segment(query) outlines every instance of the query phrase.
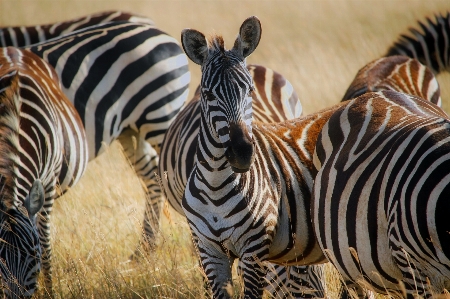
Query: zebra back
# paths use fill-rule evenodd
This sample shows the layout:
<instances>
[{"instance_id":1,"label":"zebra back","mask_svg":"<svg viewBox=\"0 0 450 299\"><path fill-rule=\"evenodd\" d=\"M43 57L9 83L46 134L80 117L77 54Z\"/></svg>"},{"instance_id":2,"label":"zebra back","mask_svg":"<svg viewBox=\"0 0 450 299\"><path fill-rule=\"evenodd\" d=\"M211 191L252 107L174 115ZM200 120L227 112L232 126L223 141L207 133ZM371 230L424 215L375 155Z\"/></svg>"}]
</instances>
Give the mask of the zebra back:
<instances>
[{"instance_id":1,"label":"zebra back","mask_svg":"<svg viewBox=\"0 0 450 299\"><path fill-rule=\"evenodd\" d=\"M386 56L399 55L404 55L416 59L431 69L436 74L445 71L449 71L450 65L450 12L445 15L435 15L435 21L433 21L429 18L427 18L426 22L418 22L422 32L414 28L409 28L411 35L401 35L399 39L388 49Z\"/></svg>"},{"instance_id":2,"label":"zebra back","mask_svg":"<svg viewBox=\"0 0 450 299\"><path fill-rule=\"evenodd\" d=\"M63 91L74 105L86 128L90 159L95 158L108 145L121 134L124 129L130 128L158 150L167 128L186 100L190 78L187 60L176 40L154 26L127 22L115 22L90 27L37 45L31 46L29 50L47 61L54 67L60 78Z\"/></svg>"},{"instance_id":3,"label":"zebra back","mask_svg":"<svg viewBox=\"0 0 450 299\"><path fill-rule=\"evenodd\" d=\"M415 59L404 56L392 56L381 58L371 62L359 70L353 81L347 90L342 100L343 101L355 98L367 92L373 92L385 90L390 90L415 95L440 106L441 106L440 88L435 76L428 68Z\"/></svg>"},{"instance_id":4,"label":"zebra back","mask_svg":"<svg viewBox=\"0 0 450 299\"><path fill-rule=\"evenodd\" d=\"M42 214L37 221L47 220L52 208L53 200L79 180L87 165L87 147L84 129L77 112L61 91L57 75L50 65L32 53L10 47L0 49L0 150L2 154L0 159L1 207L0 239L6 242L0 248L1 261L0 266L3 283L7 288L6 293L10 297L30 296L36 288L37 276L41 268L41 250L43 260L46 260L48 244L44 242L43 235L50 234L47 227L36 228L36 215L43 205Z\"/></svg>"},{"instance_id":5,"label":"zebra back","mask_svg":"<svg viewBox=\"0 0 450 299\"><path fill-rule=\"evenodd\" d=\"M158 233L153 230L153 215L158 213L159 205L162 200L160 186L156 178L159 148L166 130L183 105L189 92L190 74L186 57L176 40L152 25L125 21L116 21L89 27L31 46L26 49L33 52L53 66L61 81L63 91L77 110L86 129L89 154L89 160L95 159L116 138L122 145L127 156L132 161L136 161L133 165L136 172L146 186L146 204L143 227L143 235L137 251L141 248L146 249Z\"/></svg>"},{"instance_id":6,"label":"zebra back","mask_svg":"<svg viewBox=\"0 0 450 299\"><path fill-rule=\"evenodd\" d=\"M127 21L154 25L154 23L151 19L141 16L120 11L107 11L78 18L71 20L49 24L42 25L28 26L0 27L0 47L14 46L15 47L25 47L34 44L47 41L47 40L67 34L77 30L100 24L116 21Z\"/></svg>"}]
</instances>

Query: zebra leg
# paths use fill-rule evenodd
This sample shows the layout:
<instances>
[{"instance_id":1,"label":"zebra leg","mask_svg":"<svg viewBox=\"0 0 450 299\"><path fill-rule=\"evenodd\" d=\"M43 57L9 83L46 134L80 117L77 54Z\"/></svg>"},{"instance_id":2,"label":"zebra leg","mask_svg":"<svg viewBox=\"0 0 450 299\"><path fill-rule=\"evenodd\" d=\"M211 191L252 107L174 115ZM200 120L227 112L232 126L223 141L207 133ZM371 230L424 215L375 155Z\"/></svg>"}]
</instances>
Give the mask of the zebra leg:
<instances>
[{"instance_id":1,"label":"zebra leg","mask_svg":"<svg viewBox=\"0 0 450 299\"><path fill-rule=\"evenodd\" d=\"M52 249L50 239L50 216L52 209L54 199L46 199L45 202L44 207L40 213L41 215L37 217L37 221L36 223L39 234L41 249L42 253L41 258L41 267L44 278L45 289L45 293L51 297L53 297L52 278L52 266L51 268Z\"/></svg>"},{"instance_id":2,"label":"zebra leg","mask_svg":"<svg viewBox=\"0 0 450 299\"><path fill-rule=\"evenodd\" d=\"M285 266L270 264L267 275L267 285L266 289L271 295L274 298L325 298L325 288L324 265L300 266Z\"/></svg>"},{"instance_id":3,"label":"zebra leg","mask_svg":"<svg viewBox=\"0 0 450 299\"><path fill-rule=\"evenodd\" d=\"M406 291L406 298L410 299L417 298L427 298L431 297L433 293L438 294L440 293L435 290L430 289L431 287L427 281L427 277L421 273L421 271L415 266L420 264L402 248L400 248L397 246L393 245L393 256L394 260L400 269L403 275L402 282L403 280L404 291Z\"/></svg>"},{"instance_id":4,"label":"zebra leg","mask_svg":"<svg viewBox=\"0 0 450 299\"><path fill-rule=\"evenodd\" d=\"M372 291L365 289L364 289L358 284L352 281L348 280L346 280L341 284L341 288L339 294L339 299L351 299L358 298L371 299L375 299L375 295Z\"/></svg>"},{"instance_id":5,"label":"zebra leg","mask_svg":"<svg viewBox=\"0 0 450 299\"><path fill-rule=\"evenodd\" d=\"M267 268L264 264L263 260L255 256L253 252L248 254L244 254L240 260L240 273L244 286L244 299L257 298L262 298L264 288L266 284L265 281L265 277L267 273Z\"/></svg>"},{"instance_id":6,"label":"zebra leg","mask_svg":"<svg viewBox=\"0 0 450 299\"><path fill-rule=\"evenodd\" d=\"M157 178L157 169L159 158L158 154L154 148L143 138L136 132L130 129L125 129L118 138L123 147L126 156L133 166L136 172L143 182L146 187L146 199L143 226L142 235L139 248L135 251L135 255L141 255L141 250L148 251L155 247L156 240L160 225L160 215L163 203L163 199L160 185Z\"/></svg>"},{"instance_id":7,"label":"zebra leg","mask_svg":"<svg viewBox=\"0 0 450 299\"><path fill-rule=\"evenodd\" d=\"M234 259L225 252L211 244L209 246L205 244L197 238L191 227L191 229L194 245L197 250L204 273L207 279L212 293L212 297L216 299L228 298L232 298L232 266Z\"/></svg>"}]
</instances>

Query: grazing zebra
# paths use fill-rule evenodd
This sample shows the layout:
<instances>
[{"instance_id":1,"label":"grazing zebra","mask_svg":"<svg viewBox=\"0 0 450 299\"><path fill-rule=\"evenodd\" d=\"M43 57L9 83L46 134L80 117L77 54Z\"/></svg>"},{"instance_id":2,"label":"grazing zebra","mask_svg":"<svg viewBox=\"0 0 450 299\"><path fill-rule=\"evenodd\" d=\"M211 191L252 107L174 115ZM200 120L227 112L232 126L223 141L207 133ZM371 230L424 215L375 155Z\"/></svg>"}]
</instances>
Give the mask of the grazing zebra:
<instances>
[{"instance_id":1,"label":"grazing zebra","mask_svg":"<svg viewBox=\"0 0 450 299\"><path fill-rule=\"evenodd\" d=\"M431 69L436 74L445 71L450 71L450 12L446 16L440 15L435 15L435 22L434 22L428 18L426 23L418 22L423 32L419 31L413 28L409 30L413 36L403 35L388 49L386 56L399 55L404 55L416 59Z\"/></svg>"},{"instance_id":2,"label":"grazing zebra","mask_svg":"<svg viewBox=\"0 0 450 299\"><path fill-rule=\"evenodd\" d=\"M74 31L95 25L116 21L128 21L132 22L145 23L150 25L154 25L154 22L148 18L120 11L107 11L67 21L44 25L7 27L0 27L0 47L12 46L17 47L23 47L28 46L70 33Z\"/></svg>"},{"instance_id":3,"label":"grazing zebra","mask_svg":"<svg viewBox=\"0 0 450 299\"><path fill-rule=\"evenodd\" d=\"M19 298L31 296L37 287L37 277L41 269L41 257L44 270L50 271L48 267L51 255L49 227L53 201L78 181L85 169L88 159L88 151L84 128L76 110L61 90L57 75L51 66L32 53L11 47L0 48L0 150L2 154L0 160L1 207L0 212L0 272L4 290L8 298ZM52 277L48 271L46 277Z\"/></svg>"},{"instance_id":4,"label":"grazing zebra","mask_svg":"<svg viewBox=\"0 0 450 299\"><path fill-rule=\"evenodd\" d=\"M253 81L245 65L245 59L258 45L261 33L260 21L255 17L249 17L242 25L232 50L225 50L222 36L213 36L208 43L203 34L195 30L187 29L182 32L182 45L189 58L202 67L202 74L199 105L201 110L195 162L187 182L182 201L183 211L187 218L203 268L211 286L214 298L224 298L229 296L223 287L231 281L231 266L234 259L239 259L243 276L245 298L261 298L266 271L264 262L272 262L287 265L294 264L307 265L327 262L314 237L309 210L312 184L315 173L312 161L314 143L307 136L313 140L334 109L330 109L306 117L279 123L262 123L252 120L252 101Z\"/></svg>"},{"instance_id":5,"label":"grazing zebra","mask_svg":"<svg viewBox=\"0 0 450 299\"><path fill-rule=\"evenodd\" d=\"M161 149L159 168L161 181L167 200L176 211L184 215L181 203L188 177L194 167L195 153L197 146L197 138L200 126L200 88L197 88L195 96L176 118L167 131ZM301 116L302 109L300 101L291 84L280 74L268 68L256 65L246 65L253 80L252 107L254 120L265 122L277 122ZM267 277L268 284L266 288L273 297L284 298L293 297L297 298L324 297L323 275L322 266L286 266L270 265Z\"/></svg>"},{"instance_id":6,"label":"grazing zebra","mask_svg":"<svg viewBox=\"0 0 450 299\"><path fill-rule=\"evenodd\" d=\"M80 115L86 130L89 149L89 160L95 159L113 140L118 139L124 147L125 153L134 166L135 170L147 187L147 199L144 219L142 244L154 241L156 232L153 228L153 214L158 215L162 200L160 187L155 176L157 170L159 149L166 130L183 105L189 92L188 87L190 80L187 58L176 40L153 26L128 22L114 22L91 27L29 47L28 49L53 65L61 80L63 90L74 105Z\"/></svg>"},{"instance_id":7,"label":"grazing zebra","mask_svg":"<svg viewBox=\"0 0 450 299\"><path fill-rule=\"evenodd\" d=\"M417 96L427 100L441 107L441 101L439 85L433 73L425 66L415 59L404 56L390 56L378 59L371 62L361 69L357 74L347 90L342 100L343 101L355 98L367 92L375 92L385 90L389 90L401 92Z\"/></svg>"},{"instance_id":8,"label":"grazing zebra","mask_svg":"<svg viewBox=\"0 0 450 299\"><path fill-rule=\"evenodd\" d=\"M128 157L134 164L134 168L147 187L147 197L141 245L154 241L156 232L153 228L154 215L158 215L162 200L160 187L155 175L157 169L159 148L165 132L183 105L189 92L188 87L190 80L187 59L177 41L154 26L129 22L114 22L90 27L35 45L30 46L28 50L38 55L54 67L61 80L63 91L76 108L86 129L89 154L89 160L95 159L115 138L120 141ZM50 268L50 264L44 264L44 269ZM51 282L51 277L46 277L47 282Z\"/></svg>"},{"instance_id":9,"label":"grazing zebra","mask_svg":"<svg viewBox=\"0 0 450 299\"><path fill-rule=\"evenodd\" d=\"M155 179L157 169L159 148L165 132L187 98L190 75L186 58L177 41L160 30L148 24L153 23L150 19L118 11L111 11L60 23L38 26L46 29L46 35L40 34L41 41L51 33L54 40L35 45L31 45L29 49L54 66L62 81L64 91L79 112L85 125L88 139L90 160L94 158L116 138L120 141L128 158L134 165L135 170L146 186L147 196L141 244L144 248L138 248L135 253L140 255L142 250L153 246L159 224L159 216L162 203L160 186ZM2 32L27 32L36 39L36 32L31 27L26 31L20 27L5 27ZM15 44L8 38L7 45ZM121 20L128 20L132 22L117 22ZM58 34L68 35L55 38ZM133 22L148 23L139 25ZM101 25L87 28L88 25ZM110 21L117 23L103 24ZM70 32L85 28L76 32Z\"/></svg>"},{"instance_id":10,"label":"grazing zebra","mask_svg":"<svg viewBox=\"0 0 450 299\"><path fill-rule=\"evenodd\" d=\"M450 224L447 213L450 209L449 193L450 179L450 122L446 113L437 106L424 99L403 93L388 91L370 92L342 104L325 124L318 138L314 154L314 164L319 171L314 182L313 201L313 226L322 249L344 278L381 293L410 298L417 296L429 297L450 288Z\"/></svg>"}]
</instances>

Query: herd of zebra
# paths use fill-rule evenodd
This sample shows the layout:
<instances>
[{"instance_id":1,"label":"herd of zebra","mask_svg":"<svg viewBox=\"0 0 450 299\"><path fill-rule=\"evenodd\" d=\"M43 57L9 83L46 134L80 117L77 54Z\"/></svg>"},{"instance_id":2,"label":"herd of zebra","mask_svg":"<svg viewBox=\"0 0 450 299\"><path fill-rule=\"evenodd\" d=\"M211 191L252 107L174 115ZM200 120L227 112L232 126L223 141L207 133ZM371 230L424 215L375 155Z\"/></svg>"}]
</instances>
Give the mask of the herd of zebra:
<instances>
[{"instance_id":1,"label":"herd of zebra","mask_svg":"<svg viewBox=\"0 0 450 299\"><path fill-rule=\"evenodd\" d=\"M450 68L450 14L420 24L422 32L413 29L390 48L385 56L368 64L359 71L340 104L303 117L301 104L291 84L281 74L260 65L246 65L245 59L258 47L262 31L260 22L255 16L244 20L231 50L226 50L222 36L214 35L208 41L201 32L191 29L182 30L181 44L155 26L152 20L131 14L111 11L51 25L0 28L0 179L2 199L0 203L0 269L3 293L9 298L30 297L36 292L39 272L43 271L46 293L52 294L50 218L54 201L81 178L88 162L101 154L112 141L118 140L146 187L147 194L142 237L135 254L155 247L164 197L175 210L186 217L195 247L213 298L230 298L225 286L232 282L232 263L237 259L246 298L261 298L265 288L273 298L327 298L323 264L330 261L342 277L341 297L372 296L374 292L409 298L438 296L450 289L450 222L445 220L450 204L444 197L450 189L450 119L441 108L440 90L435 75ZM202 76L194 98L188 102L190 78L187 57L201 66Z\"/></svg>"}]
</instances>

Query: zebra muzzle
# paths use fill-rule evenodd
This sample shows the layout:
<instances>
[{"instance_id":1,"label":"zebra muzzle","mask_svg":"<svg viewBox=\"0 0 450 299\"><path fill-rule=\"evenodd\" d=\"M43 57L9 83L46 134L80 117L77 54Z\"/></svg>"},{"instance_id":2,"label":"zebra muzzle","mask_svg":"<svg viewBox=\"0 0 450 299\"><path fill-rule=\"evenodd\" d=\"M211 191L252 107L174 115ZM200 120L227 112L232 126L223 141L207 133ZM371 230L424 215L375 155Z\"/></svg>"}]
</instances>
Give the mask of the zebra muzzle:
<instances>
[{"instance_id":1,"label":"zebra muzzle","mask_svg":"<svg viewBox=\"0 0 450 299\"><path fill-rule=\"evenodd\" d=\"M230 143L225 153L225 155L233 171L237 173L243 173L249 170L254 160L254 145L252 139L249 134L248 130L245 124L243 125L234 123L230 123L229 128Z\"/></svg>"}]
</instances>

